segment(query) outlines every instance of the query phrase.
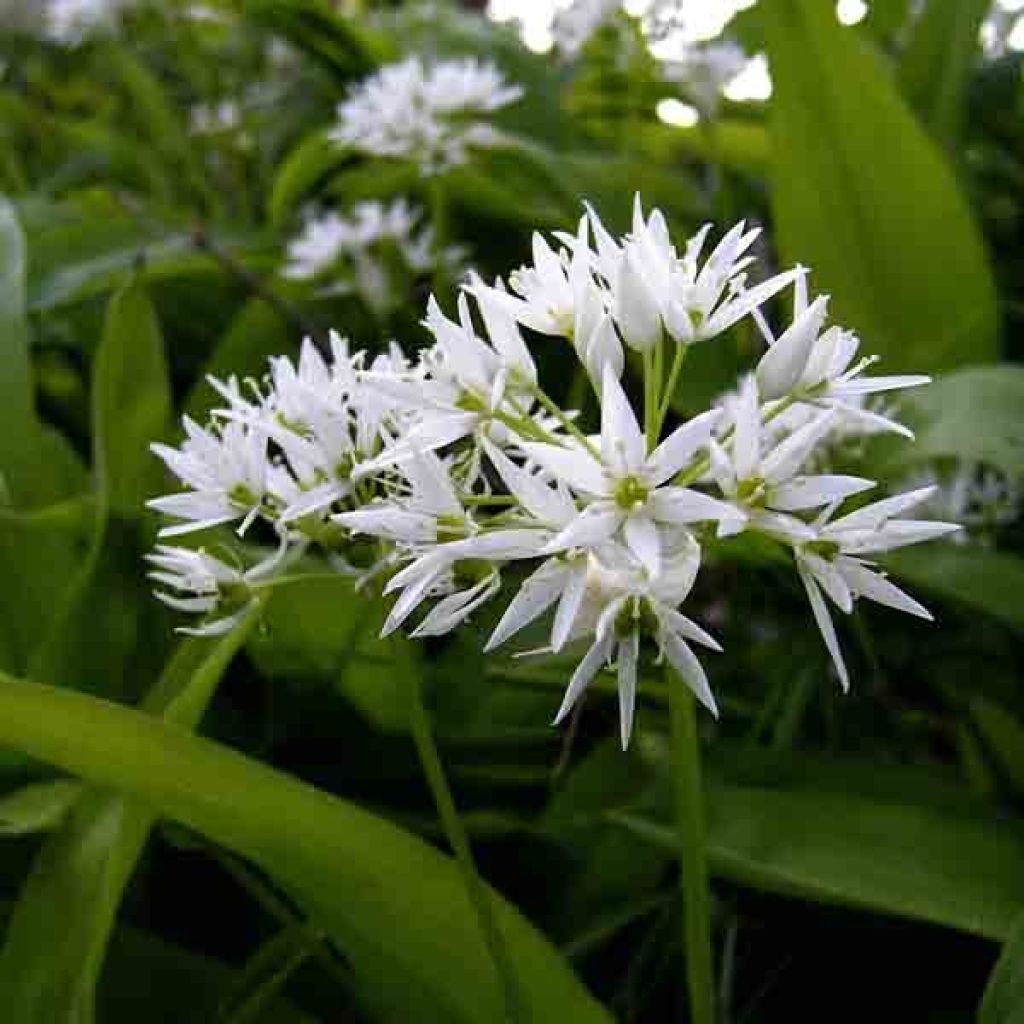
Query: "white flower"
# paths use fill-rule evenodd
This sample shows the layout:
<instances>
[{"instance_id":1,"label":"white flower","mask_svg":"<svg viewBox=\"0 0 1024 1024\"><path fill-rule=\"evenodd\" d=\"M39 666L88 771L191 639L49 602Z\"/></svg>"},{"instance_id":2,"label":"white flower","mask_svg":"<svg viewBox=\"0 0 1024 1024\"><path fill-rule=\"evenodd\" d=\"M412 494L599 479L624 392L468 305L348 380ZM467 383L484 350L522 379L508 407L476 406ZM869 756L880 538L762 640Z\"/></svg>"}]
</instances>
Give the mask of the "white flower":
<instances>
[{"instance_id":1,"label":"white flower","mask_svg":"<svg viewBox=\"0 0 1024 1024\"><path fill-rule=\"evenodd\" d=\"M551 25L551 29L557 48L569 58L577 57L588 41L622 6L621 0L574 0L568 6L558 11Z\"/></svg>"},{"instance_id":2,"label":"white flower","mask_svg":"<svg viewBox=\"0 0 1024 1024\"><path fill-rule=\"evenodd\" d=\"M588 213L597 244L594 266L612 293L612 312L627 345L644 352L658 340L662 330L673 340L685 344L707 340L725 331L804 273L801 267L777 275L747 290L744 272L753 259L745 254L759 234L759 229L747 231L743 221L732 227L701 265L700 257L711 226L707 225L689 240L682 258L677 254L662 214L655 209L645 221L639 196L635 196L632 233L620 244L614 241L593 209Z\"/></svg>"},{"instance_id":3,"label":"white flower","mask_svg":"<svg viewBox=\"0 0 1024 1024\"><path fill-rule=\"evenodd\" d=\"M659 574L662 545L658 527L737 517L732 507L705 494L685 488L665 485L708 441L719 414L715 411L705 413L678 428L648 455L643 433L613 370L606 369L602 392L602 426L599 452L570 441L563 446L525 441L522 446L527 455L572 490L586 503L582 513L545 547L547 552L601 545L621 532L626 546L653 576Z\"/></svg>"},{"instance_id":4,"label":"white flower","mask_svg":"<svg viewBox=\"0 0 1024 1024\"><path fill-rule=\"evenodd\" d=\"M756 373L763 397L769 399L789 396L822 408L832 409L863 431L892 431L911 438L913 433L890 417L868 407L864 402L865 396L924 385L931 381L927 375L901 375L866 377L862 373L876 361L869 357L854 362L860 343L856 335L835 325L821 333L826 313L827 297L819 297L808 305L806 281L802 275L796 281L794 297L794 318L790 327L777 340L760 312L754 310L754 316L769 346L758 366Z\"/></svg>"},{"instance_id":5,"label":"white flower","mask_svg":"<svg viewBox=\"0 0 1024 1024\"><path fill-rule=\"evenodd\" d=\"M588 560L586 576L578 603L573 633L593 632L594 640L572 676L554 722L561 722L602 667L613 662L617 665L621 741L624 750L629 745L634 716L638 663L642 639L653 640L661 658L667 659L681 680L714 715L718 712L705 672L687 640L717 651L722 649L703 629L675 608L690 590L699 564L699 548L690 536L683 533L674 554L672 570L654 581L637 566L605 565L592 555ZM563 614L564 598L558 613Z\"/></svg>"},{"instance_id":6,"label":"white flower","mask_svg":"<svg viewBox=\"0 0 1024 1024\"><path fill-rule=\"evenodd\" d=\"M146 504L158 511L183 521L160 529L160 537L169 537L241 519L239 533L243 532L264 508L267 470L267 441L262 432L238 422L228 422L220 428L203 429L186 416L183 421L187 437L181 448L175 449L163 444L153 444L152 449L190 490L151 500Z\"/></svg>"},{"instance_id":7,"label":"white flower","mask_svg":"<svg viewBox=\"0 0 1024 1024\"><path fill-rule=\"evenodd\" d=\"M195 627L179 627L179 632L195 635L219 635L229 631L245 612L253 596L253 586L271 575L280 564L285 550L283 546L263 561L246 570L229 565L201 548L196 550L159 544L153 553L146 556L153 568L148 575L157 584L167 589L155 591L155 597L176 610L210 617L202 625Z\"/></svg>"},{"instance_id":8,"label":"white flower","mask_svg":"<svg viewBox=\"0 0 1024 1024\"><path fill-rule=\"evenodd\" d=\"M689 45L665 64L665 77L683 84L699 108L708 115L714 115L720 103L723 90L747 66L748 58L741 46L731 40L721 39L706 43Z\"/></svg>"},{"instance_id":9,"label":"white flower","mask_svg":"<svg viewBox=\"0 0 1024 1024\"><path fill-rule=\"evenodd\" d=\"M64 46L77 46L90 36L113 30L117 27L122 12L130 6L133 0L40 0L40 5L46 5L46 35L53 41Z\"/></svg>"},{"instance_id":10,"label":"white flower","mask_svg":"<svg viewBox=\"0 0 1024 1024\"><path fill-rule=\"evenodd\" d=\"M440 61L428 66L415 56L398 63L386 66L356 87L338 108L338 123L330 137L336 142L374 156L409 159L419 165L424 174L434 174L466 161L472 148L493 146L500 138L484 117L521 97L521 88L507 84L495 65L470 58Z\"/></svg>"},{"instance_id":11,"label":"white flower","mask_svg":"<svg viewBox=\"0 0 1024 1024\"><path fill-rule=\"evenodd\" d=\"M766 432L756 379L750 376L744 382L732 407L733 429L727 451L725 444L716 440L711 441L710 476L738 511L739 522L723 520L719 532L723 537L748 525L784 539L810 538L811 534L806 524L788 513L815 509L869 489L874 482L860 477L825 474L802 474L801 470L812 452L830 430L836 415L830 411L821 412L779 441Z\"/></svg>"},{"instance_id":12,"label":"white flower","mask_svg":"<svg viewBox=\"0 0 1024 1024\"><path fill-rule=\"evenodd\" d=\"M843 611L849 613L856 598L862 597L929 620L932 616L924 607L897 587L869 562L858 556L876 554L939 537L960 529L958 524L925 520L897 519L903 512L928 499L934 491L930 487L901 495L876 501L838 519L830 519L835 506L828 508L816 524L814 538L794 546L797 569L806 590L815 619L835 666L844 690L849 688L849 676L822 593L826 594Z\"/></svg>"}]
</instances>

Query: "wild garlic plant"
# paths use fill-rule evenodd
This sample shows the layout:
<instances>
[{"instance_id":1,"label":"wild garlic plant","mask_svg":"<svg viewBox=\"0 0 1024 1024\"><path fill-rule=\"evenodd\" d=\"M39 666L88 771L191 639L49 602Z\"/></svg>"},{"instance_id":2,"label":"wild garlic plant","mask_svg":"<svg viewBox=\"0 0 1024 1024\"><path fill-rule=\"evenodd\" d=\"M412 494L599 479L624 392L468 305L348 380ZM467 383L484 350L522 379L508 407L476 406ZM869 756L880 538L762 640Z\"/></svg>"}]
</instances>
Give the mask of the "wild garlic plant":
<instances>
[{"instance_id":1,"label":"wild garlic plant","mask_svg":"<svg viewBox=\"0 0 1024 1024\"><path fill-rule=\"evenodd\" d=\"M707 543L754 532L789 554L844 689L850 683L827 602L848 613L861 597L928 619L928 612L872 563L873 555L957 530L955 523L904 517L931 494L930 487L864 503L873 480L813 470L815 452L840 424L909 433L898 421L865 405L864 396L922 385L924 376L870 376L855 334L827 322L827 298L808 296L806 270L798 267L749 285L756 231L737 223L711 249L706 225L677 252L660 211L645 216L637 198L631 232L616 239L588 207L575 234L533 238L533 263L490 285L470 274L457 298L455 320L431 297L424 322L433 342L412 357L393 345L381 355L353 350L335 333L326 355L307 340L297 361L275 357L262 381L211 381L225 401L205 427L186 419L181 447L153 446L185 489L150 503L169 518L151 561L160 599L202 619L187 632L225 632L295 552L320 552L330 566L394 598L383 633L412 624L412 636L446 635L500 594L513 566L527 569L486 643L488 651L513 640L528 624L550 615L545 653L580 642L582 654L556 715L561 720L600 671L611 666L617 675L623 747L630 741L640 665L664 660L712 713L716 702L696 647L719 651L719 643L688 614L687 604ZM766 350L729 399L688 419L676 420L672 401L692 346L714 342L747 316L763 331ZM588 432L576 410L564 409L545 391L523 329L568 341L593 389L600 412L599 432ZM274 538L269 555L181 545L180 537L230 523L239 539ZM773 333L761 307L787 290L792 293L792 319ZM771 429L784 414L797 424L787 432Z\"/></svg>"}]
</instances>

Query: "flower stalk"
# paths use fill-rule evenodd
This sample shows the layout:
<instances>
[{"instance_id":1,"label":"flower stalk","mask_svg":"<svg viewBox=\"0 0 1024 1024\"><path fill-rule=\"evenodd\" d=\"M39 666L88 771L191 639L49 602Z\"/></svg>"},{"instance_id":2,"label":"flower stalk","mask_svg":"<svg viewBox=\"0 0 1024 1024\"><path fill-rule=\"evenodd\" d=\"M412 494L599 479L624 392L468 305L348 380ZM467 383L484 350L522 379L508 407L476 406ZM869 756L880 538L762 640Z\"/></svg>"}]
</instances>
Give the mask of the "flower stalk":
<instances>
[{"instance_id":1,"label":"flower stalk","mask_svg":"<svg viewBox=\"0 0 1024 1024\"><path fill-rule=\"evenodd\" d=\"M700 756L700 744L697 726L695 698L690 688L669 668L666 673L669 707L675 805L675 822L679 844L682 931L690 1020L695 1024L715 1024L713 958L711 931L709 877Z\"/></svg>"},{"instance_id":2,"label":"flower stalk","mask_svg":"<svg viewBox=\"0 0 1024 1024\"><path fill-rule=\"evenodd\" d=\"M467 896L475 912L502 990L507 1024L525 1024L515 972L498 920L496 903L477 870L468 838L449 786L424 703L420 677L409 677L407 686L409 722L418 757L447 841L454 855Z\"/></svg>"}]
</instances>

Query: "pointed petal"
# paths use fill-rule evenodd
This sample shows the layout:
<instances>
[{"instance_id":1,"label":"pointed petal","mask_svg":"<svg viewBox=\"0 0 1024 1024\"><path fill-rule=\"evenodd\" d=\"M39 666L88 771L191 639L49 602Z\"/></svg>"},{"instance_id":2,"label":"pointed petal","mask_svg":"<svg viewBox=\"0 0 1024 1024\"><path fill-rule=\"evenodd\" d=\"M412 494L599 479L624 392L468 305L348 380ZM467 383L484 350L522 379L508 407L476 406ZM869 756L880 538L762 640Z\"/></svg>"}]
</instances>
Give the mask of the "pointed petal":
<instances>
[{"instance_id":1,"label":"pointed petal","mask_svg":"<svg viewBox=\"0 0 1024 1024\"><path fill-rule=\"evenodd\" d=\"M840 558L839 569L849 585L857 594L875 602L911 614L929 621L933 620L932 614L923 606L886 578L884 574L870 569L866 566L852 559Z\"/></svg>"},{"instance_id":2,"label":"pointed petal","mask_svg":"<svg viewBox=\"0 0 1024 1024\"><path fill-rule=\"evenodd\" d=\"M621 474L634 473L643 465L645 450L645 439L631 405L612 367L606 365L602 382L601 407L601 442L602 454L608 467Z\"/></svg>"},{"instance_id":3,"label":"pointed petal","mask_svg":"<svg viewBox=\"0 0 1024 1024\"><path fill-rule=\"evenodd\" d=\"M659 575L661 565L661 545L658 528L652 519L643 513L627 516L623 524L623 533L627 547L652 577Z\"/></svg>"},{"instance_id":4,"label":"pointed petal","mask_svg":"<svg viewBox=\"0 0 1024 1024\"><path fill-rule=\"evenodd\" d=\"M872 480L851 476L822 474L824 475L798 476L769 490L767 502L772 508L782 511L794 511L816 508L839 501L874 487L876 483Z\"/></svg>"},{"instance_id":5,"label":"pointed petal","mask_svg":"<svg viewBox=\"0 0 1024 1024\"><path fill-rule=\"evenodd\" d=\"M607 495L609 486L603 467L587 452L579 447L574 449L541 442L522 441L519 445L529 458L556 479L562 480L573 490L587 495L602 496Z\"/></svg>"},{"instance_id":6,"label":"pointed petal","mask_svg":"<svg viewBox=\"0 0 1024 1024\"><path fill-rule=\"evenodd\" d=\"M554 619L551 637L551 649L556 652L562 648L570 635L582 605L586 590L586 571L583 565L573 568L564 583L564 587Z\"/></svg>"},{"instance_id":7,"label":"pointed petal","mask_svg":"<svg viewBox=\"0 0 1024 1024\"><path fill-rule=\"evenodd\" d=\"M817 417L793 432L765 456L761 464L761 475L769 484L781 484L797 473L801 467L807 460L813 449L832 427L835 421L835 412L831 410Z\"/></svg>"},{"instance_id":8,"label":"pointed petal","mask_svg":"<svg viewBox=\"0 0 1024 1024\"><path fill-rule=\"evenodd\" d=\"M766 399L782 398L788 394L798 382L805 369L811 350L823 326L827 310L827 296L819 296L808 308L801 313L762 357L756 369L756 375L762 397Z\"/></svg>"},{"instance_id":9,"label":"pointed petal","mask_svg":"<svg viewBox=\"0 0 1024 1024\"><path fill-rule=\"evenodd\" d=\"M562 592L571 567L561 559L550 559L524 581L523 585L510 603L491 635L484 649L486 653L494 649L541 615L557 600Z\"/></svg>"},{"instance_id":10,"label":"pointed petal","mask_svg":"<svg viewBox=\"0 0 1024 1024\"><path fill-rule=\"evenodd\" d=\"M659 637L663 652L682 682L689 687L696 697L713 715L718 716L718 709L706 675L699 661L689 646L675 633L662 630ZM674 681L670 680L668 685L673 685Z\"/></svg>"},{"instance_id":11,"label":"pointed petal","mask_svg":"<svg viewBox=\"0 0 1024 1024\"><path fill-rule=\"evenodd\" d=\"M610 635L594 642L574 672L561 705L554 719L554 725L560 724L607 659L610 653L614 637Z\"/></svg>"},{"instance_id":12,"label":"pointed petal","mask_svg":"<svg viewBox=\"0 0 1024 1024\"><path fill-rule=\"evenodd\" d=\"M695 417L679 427L671 434L652 452L647 461L651 483L660 484L667 480L688 464L699 450L706 445L721 417L721 409L714 409Z\"/></svg>"},{"instance_id":13,"label":"pointed petal","mask_svg":"<svg viewBox=\"0 0 1024 1024\"><path fill-rule=\"evenodd\" d=\"M744 480L754 475L760 462L761 420L756 379L752 376L746 378L741 386L738 400L735 407L735 427L733 439L732 461L737 479Z\"/></svg>"},{"instance_id":14,"label":"pointed petal","mask_svg":"<svg viewBox=\"0 0 1024 1024\"><path fill-rule=\"evenodd\" d=\"M618 691L620 710L620 731L623 751L628 749L633 725L637 682L637 666L639 655L639 635L634 630L621 640L618 647Z\"/></svg>"},{"instance_id":15,"label":"pointed petal","mask_svg":"<svg viewBox=\"0 0 1024 1024\"><path fill-rule=\"evenodd\" d=\"M741 526L746 518L736 506L693 489L678 487L663 487L654 492L648 499L647 507L652 518L660 522L681 525L705 521L729 522Z\"/></svg>"},{"instance_id":16,"label":"pointed petal","mask_svg":"<svg viewBox=\"0 0 1024 1024\"><path fill-rule=\"evenodd\" d=\"M810 573L798 563L797 567L800 578L804 585L811 607L814 618L837 671L843 691L849 691L849 677L832 620L818 587Z\"/></svg>"},{"instance_id":17,"label":"pointed petal","mask_svg":"<svg viewBox=\"0 0 1024 1024\"><path fill-rule=\"evenodd\" d=\"M621 513L609 502L600 502L590 506L578 515L577 519L550 541L539 553L543 555L552 554L573 548L592 548L610 539L619 527L622 519Z\"/></svg>"}]
</instances>

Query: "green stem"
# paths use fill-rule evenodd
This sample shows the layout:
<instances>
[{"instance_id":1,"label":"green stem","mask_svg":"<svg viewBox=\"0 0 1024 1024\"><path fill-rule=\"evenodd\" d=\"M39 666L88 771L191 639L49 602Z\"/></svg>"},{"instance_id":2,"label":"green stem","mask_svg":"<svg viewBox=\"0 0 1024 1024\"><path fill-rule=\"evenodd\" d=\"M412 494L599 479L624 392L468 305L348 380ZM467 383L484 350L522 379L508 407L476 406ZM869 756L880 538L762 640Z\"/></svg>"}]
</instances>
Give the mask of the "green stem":
<instances>
[{"instance_id":1,"label":"green stem","mask_svg":"<svg viewBox=\"0 0 1024 1024\"><path fill-rule=\"evenodd\" d=\"M671 401L676 389L683 365L688 354L690 346L681 344L677 344L676 350L665 388L657 414L656 425L656 435L660 436L664 421L671 406Z\"/></svg>"},{"instance_id":2,"label":"green stem","mask_svg":"<svg viewBox=\"0 0 1024 1024\"><path fill-rule=\"evenodd\" d=\"M409 702L410 724L418 755L449 845L455 857L467 895L474 909L503 991L507 1024L521 1024L524 1020L514 968L498 922L494 903L476 868L467 835L455 805L433 735L423 699L420 679L409 683Z\"/></svg>"},{"instance_id":3,"label":"green stem","mask_svg":"<svg viewBox=\"0 0 1024 1024\"><path fill-rule=\"evenodd\" d=\"M584 449L597 461L601 461L601 455L590 440L573 421L543 390L535 386L532 391L533 396L546 411L558 420L564 429L582 445Z\"/></svg>"},{"instance_id":4,"label":"green stem","mask_svg":"<svg viewBox=\"0 0 1024 1024\"><path fill-rule=\"evenodd\" d=\"M696 701L690 688L670 670L667 674L673 765L675 778L676 818L680 854L683 934L690 1019L694 1024L714 1024L715 1019L710 910L710 891L703 807L699 739L697 731Z\"/></svg>"}]
</instances>

